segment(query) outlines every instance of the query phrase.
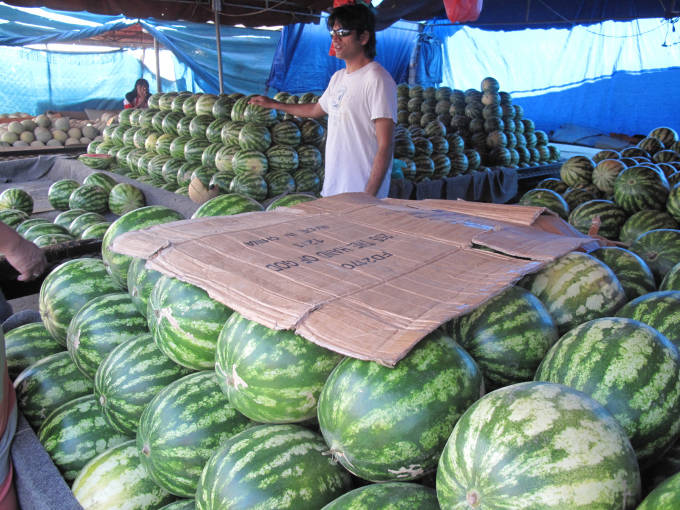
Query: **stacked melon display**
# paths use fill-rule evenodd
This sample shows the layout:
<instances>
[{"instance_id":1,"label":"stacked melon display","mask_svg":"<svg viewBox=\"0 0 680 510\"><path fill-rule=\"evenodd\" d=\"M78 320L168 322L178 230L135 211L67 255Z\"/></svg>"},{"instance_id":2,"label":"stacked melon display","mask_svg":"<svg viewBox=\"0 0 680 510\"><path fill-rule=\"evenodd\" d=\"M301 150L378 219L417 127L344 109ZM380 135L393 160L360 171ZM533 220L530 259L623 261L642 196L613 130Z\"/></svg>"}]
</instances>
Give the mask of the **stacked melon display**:
<instances>
[{"instance_id":1,"label":"stacked melon display","mask_svg":"<svg viewBox=\"0 0 680 510\"><path fill-rule=\"evenodd\" d=\"M666 229L649 263L624 248L606 247L589 254L572 252L528 276L467 315L454 319L426 337L394 368L342 356L310 342L291 331L275 331L251 321L209 297L202 289L144 267L146 262L111 252L111 240L125 232L182 218L176 212L158 205L127 212L109 228L103 244L102 259L75 259L55 268L40 288L41 324L8 334L8 361L14 373L19 405L84 509L160 509L178 497L177 508L345 508L353 504L384 508L519 508L532 500L531 508L578 508L633 509L642 501L641 474L647 490L680 470L666 459L680 434L680 230ZM675 490L670 482L656 490Z\"/></svg>"},{"instance_id":2,"label":"stacked melon display","mask_svg":"<svg viewBox=\"0 0 680 510\"><path fill-rule=\"evenodd\" d=\"M249 103L251 97L238 94L220 95L180 93L153 94L147 110L128 109L120 112L118 124L109 126L104 130L102 142L89 144L88 152L112 155L117 162L112 170L164 189L188 195L199 204L221 193L238 193L260 201L285 193L298 192L319 193L323 176L323 145L325 138L324 121L295 118ZM274 98L284 102L311 102L319 99L312 94L297 96L279 92Z\"/></svg>"},{"instance_id":3,"label":"stacked melon display","mask_svg":"<svg viewBox=\"0 0 680 510\"><path fill-rule=\"evenodd\" d=\"M470 89L466 91L430 87L398 85L398 124L406 129L398 129L395 144L395 157L406 161L406 168L412 168L411 161L415 160L416 174L407 169L403 175L420 180L426 177L439 178L491 167L529 167L559 160L559 151L549 143L545 132L535 129L534 123L529 119L524 118L521 106L512 104L512 98L508 92L499 92L499 83L490 76L482 81L481 90ZM409 142L409 137L415 146L414 151ZM421 138L428 138L431 143L427 143ZM450 163L450 172L448 168L447 158Z\"/></svg>"},{"instance_id":4,"label":"stacked melon display","mask_svg":"<svg viewBox=\"0 0 680 510\"><path fill-rule=\"evenodd\" d=\"M550 178L542 180L536 188L525 193L520 199L521 204L547 207L557 213L583 233L597 234L608 239L634 245L640 236L652 230L663 229L677 229L680 221L680 144L676 131L667 127L658 127L636 145L619 151L602 150L592 158L585 156L574 156L565 161L560 170L560 179Z\"/></svg>"},{"instance_id":5,"label":"stacked melon display","mask_svg":"<svg viewBox=\"0 0 680 510\"><path fill-rule=\"evenodd\" d=\"M100 130L90 122L73 120L66 117L49 116L44 113L33 118L17 120L4 124L0 124L0 147L58 147L83 144L88 144L100 138Z\"/></svg>"}]
</instances>

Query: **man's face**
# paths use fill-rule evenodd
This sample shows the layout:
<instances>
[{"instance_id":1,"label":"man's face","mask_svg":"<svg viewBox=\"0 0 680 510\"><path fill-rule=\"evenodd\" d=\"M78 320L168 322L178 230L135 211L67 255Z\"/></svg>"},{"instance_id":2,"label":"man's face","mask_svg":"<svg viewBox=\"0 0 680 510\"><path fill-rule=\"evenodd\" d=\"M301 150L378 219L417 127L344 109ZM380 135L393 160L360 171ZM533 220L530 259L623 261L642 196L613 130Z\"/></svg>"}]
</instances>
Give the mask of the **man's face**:
<instances>
[{"instance_id":1,"label":"man's face","mask_svg":"<svg viewBox=\"0 0 680 510\"><path fill-rule=\"evenodd\" d=\"M364 53L364 50L356 30L351 30L348 35L342 36L340 34L345 31L340 23L336 22L333 26L333 29L337 35L332 35L332 43L338 58L345 60L350 60Z\"/></svg>"}]
</instances>

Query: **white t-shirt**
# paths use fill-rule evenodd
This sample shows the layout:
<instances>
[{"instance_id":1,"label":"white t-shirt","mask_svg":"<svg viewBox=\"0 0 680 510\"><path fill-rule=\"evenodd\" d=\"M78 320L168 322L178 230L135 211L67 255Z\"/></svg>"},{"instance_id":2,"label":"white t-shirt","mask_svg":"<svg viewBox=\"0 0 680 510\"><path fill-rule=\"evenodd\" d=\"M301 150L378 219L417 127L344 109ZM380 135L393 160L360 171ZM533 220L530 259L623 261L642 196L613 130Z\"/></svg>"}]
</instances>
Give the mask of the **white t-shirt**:
<instances>
[{"instance_id":1,"label":"white t-shirt","mask_svg":"<svg viewBox=\"0 0 680 510\"><path fill-rule=\"evenodd\" d=\"M328 125L326 145L324 183L321 195L328 196L346 192L364 192L378 147L374 121L379 118L391 118L396 124L397 108L396 84L390 74L378 62L374 61L351 73L347 73L345 69L339 70L333 75L327 88L319 100L319 104L328 115ZM390 163L384 180L376 196L382 199L389 194L391 163Z\"/></svg>"}]
</instances>

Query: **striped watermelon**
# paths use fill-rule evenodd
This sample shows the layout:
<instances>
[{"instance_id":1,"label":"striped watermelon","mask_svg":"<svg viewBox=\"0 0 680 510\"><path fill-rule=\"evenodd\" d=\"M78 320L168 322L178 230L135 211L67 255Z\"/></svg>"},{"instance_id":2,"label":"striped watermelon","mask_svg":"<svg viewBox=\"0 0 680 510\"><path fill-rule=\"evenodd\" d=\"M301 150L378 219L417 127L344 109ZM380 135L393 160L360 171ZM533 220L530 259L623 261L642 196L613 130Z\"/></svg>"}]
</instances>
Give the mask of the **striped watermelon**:
<instances>
[{"instance_id":1,"label":"striped watermelon","mask_svg":"<svg viewBox=\"0 0 680 510\"><path fill-rule=\"evenodd\" d=\"M177 172L177 185L181 187L182 186L188 187L191 181L192 176L194 172L200 165L192 162L184 162L179 168Z\"/></svg>"},{"instance_id":2,"label":"striped watermelon","mask_svg":"<svg viewBox=\"0 0 680 510\"><path fill-rule=\"evenodd\" d=\"M193 496L204 465L218 447L231 437L249 427L250 421L234 408L220 389L214 371L204 371L186 376L171 383L157 394L142 413L137 433L137 447L141 461L157 484L173 494L183 497Z\"/></svg>"},{"instance_id":3,"label":"striped watermelon","mask_svg":"<svg viewBox=\"0 0 680 510\"><path fill-rule=\"evenodd\" d=\"M38 439L67 482L72 482L83 467L93 458L108 449L131 439L130 437L117 431L110 426L103 417L97 404L95 396L91 395L86 395L67 402L56 408L46 417L37 433Z\"/></svg>"},{"instance_id":4,"label":"striped watermelon","mask_svg":"<svg viewBox=\"0 0 680 510\"><path fill-rule=\"evenodd\" d=\"M95 297L86 303L74 316L69 325L67 333L67 348L72 359L81 372L90 378L94 378L97 368L108 354L114 347L127 340L147 332L146 320L137 310L127 292L118 292Z\"/></svg>"},{"instance_id":5,"label":"striped watermelon","mask_svg":"<svg viewBox=\"0 0 680 510\"><path fill-rule=\"evenodd\" d=\"M224 147L221 142L219 143L213 143L206 148L203 153L201 157L201 162L202 166L209 168L213 170L217 170L215 161L217 152Z\"/></svg>"},{"instance_id":6,"label":"striped watermelon","mask_svg":"<svg viewBox=\"0 0 680 510\"><path fill-rule=\"evenodd\" d=\"M68 229L71 234L76 237L80 237L85 230L91 226L98 223L106 222L105 217L100 214L92 212L87 212L80 215L73 220L69 226Z\"/></svg>"},{"instance_id":7,"label":"striped watermelon","mask_svg":"<svg viewBox=\"0 0 680 510\"><path fill-rule=\"evenodd\" d=\"M203 203L194 213L191 219L210 216L218 216L231 215L255 211L262 211L263 207L260 203L247 196L235 193L217 196Z\"/></svg>"},{"instance_id":8,"label":"striped watermelon","mask_svg":"<svg viewBox=\"0 0 680 510\"><path fill-rule=\"evenodd\" d=\"M15 228L16 232L23 236L28 229L33 226L37 224L41 224L50 223L50 221L44 218L30 218L23 221Z\"/></svg>"},{"instance_id":9,"label":"striped watermelon","mask_svg":"<svg viewBox=\"0 0 680 510\"><path fill-rule=\"evenodd\" d=\"M597 228L597 234L603 237L614 240L619 238L620 231L627 218L626 213L612 201L599 199L585 202L581 204L571 211L568 220L571 225L584 234L588 234L593 227L599 225Z\"/></svg>"},{"instance_id":10,"label":"striped watermelon","mask_svg":"<svg viewBox=\"0 0 680 510\"><path fill-rule=\"evenodd\" d=\"M424 339L394 368L383 367L374 362L346 358L333 370L320 395L318 405L318 418L321 431L333 457L352 473L369 481L412 480L434 471L445 443L459 416L484 393L482 375L473 359L448 336L436 331Z\"/></svg>"},{"instance_id":11,"label":"striped watermelon","mask_svg":"<svg viewBox=\"0 0 680 510\"><path fill-rule=\"evenodd\" d=\"M592 176L592 181L595 186L607 196L612 196L614 192L614 183L619 173L625 169L626 165L617 159L603 159L598 162L593 171Z\"/></svg>"},{"instance_id":12,"label":"striped watermelon","mask_svg":"<svg viewBox=\"0 0 680 510\"><path fill-rule=\"evenodd\" d=\"M652 491L651 491L637 508L637 510L674 510L680 507L680 473L677 473L667 479Z\"/></svg>"},{"instance_id":13,"label":"striped watermelon","mask_svg":"<svg viewBox=\"0 0 680 510\"><path fill-rule=\"evenodd\" d=\"M292 172L299 168L299 157L297 151L291 147L283 145L276 145L268 149L266 153L269 169L272 171L279 171Z\"/></svg>"},{"instance_id":14,"label":"striped watermelon","mask_svg":"<svg viewBox=\"0 0 680 510\"><path fill-rule=\"evenodd\" d=\"M270 126L277 122L278 118L276 110L253 104L247 104L243 112L243 120L248 123Z\"/></svg>"},{"instance_id":15,"label":"striped watermelon","mask_svg":"<svg viewBox=\"0 0 680 510\"><path fill-rule=\"evenodd\" d=\"M659 287L659 290L680 290L680 261L667 272L662 281Z\"/></svg>"},{"instance_id":16,"label":"striped watermelon","mask_svg":"<svg viewBox=\"0 0 680 510\"><path fill-rule=\"evenodd\" d=\"M669 184L661 171L644 166L628 167L619 174L614 183L614 200L621 208L629 214L645 209L651 209L664 210L669 192Z\"/></svg>"},{"instance_id":17,"label":"striped watermelon","mask_svg":"<svg viewBox=\"0 0 680 510\"><path fill-rule=\"evenodd\" d=\"M647 464L663 453L675 440L680 432L680 421L676 419L680 409L680 356L676 347L663 335L653 328L636 320L620 317L607 317L586 322L569 331L554 346L541 363L535 375L535 380L562 384L585 393L603 405L618 421L629 437L641 465Z\"/></svg>"},{"instance_id":18,"label":"striped watermelon","mask_svg":"<svg viewBox=\"0 0 680 510\"><path fill-rule=\"evenodd\" d=\"M246 195L258 201L264 200L267 196L268 191L267 184L263 177L257 174L247 173L243 173L235 176L230 185L229 193L237 193Z\"/></svg>"},{"instance_id":19,"label":"striped watermelon","mask_svg":"<svg viewBox=\"0 0 680 510\"><path fill-rule=\"evenodd\" d=\"M680 147L676 147L675 150L661 150L655 153L652 158L654 162L661 163L675 162L680 161L680 152L676 149L680 148ZM678 141L674 144L678 145Z\"/></svg>"},{"instance_id":20,"label":"striped watermelon","mask_svg":"<svg viewBox=\"0 0 680 510\"><path fill-rule=\"evenodd\" d=\"M252 420L264 423L288 423L304 421L316 416L317 400L327 378L343 356L327 350L287 330L271 330L234 312L225 324L218 338L215 362L215 369L219 383L232 405L240 412Z\"/></svg>"},{"instance_id":21,"label":"striped watermelon","mask_svg":"<svg viewBox=\"0 0 680 510\"><path fill-rule=\"evenodd\" d=\"M106 213L108 210L108 192L99 186L83 184L73 191L69 197L69 208L73 209L77 208L102 214Z\"/></svg>"},{"instance_id":22,"label":"striped watermelon","mask_svg":"<svg viewBox=\"0 0 680 510\"><path fill-rule=\"evenodd\" d=\"M189 136L193 139L198 139L207 141L207 130L210 125L214 120L211 115L197 115L191 119L189 126Z\"/></svg>"},{"instance_id":23,"label":"striped watermelon","mask_svg":"<svg viewBox=\"0 0 680 510\"><path fill-rule=\"evenodd\" d=\"M273 143L279 145L283 145L292 147L296 147L300 145L302 140L302 136L297 124L291 121L283 121L276 124L271 127L271 134Z\"/></svg>"},{"instance_id":24,"label":"striped watermelon","mask_svg":"<svg viewBox=\"0 0 680 510\"><path fill-rule=\"evenodd\" d=\"M616 312L617 317L625 317L638 320L652 327L658 331L671 341L680 350L680 323L678 320L678 312L680 304L680 291L666 291L652 292L638 297L627 303Z\"/></svg>"},{"instance_id":25,"label":"striped watermelon","mask_svg":"<svg viewBox=\"0 0 680 510\"><path fill-rule=\"evenodd\" d=\"M174 101L179 95L179 92L171 92L163 93L158 95L158 109L167 112L172 111L172 105Z\"/></svg>"},{"instance_id":26,"label":"striped watermelon","mask_svg":"<svg viewBox=\"0 0 680 510\"><path fill-rule=\"evenodd\" d=\"M195 499L181 499L162 507L158 510L196 510Z\"/></svg>"},{"instance_id":27,"label":"striped watermelon","mask_svg":"<svg viewBox=\"0 0 680 510\"><path fill-rule=\"evenodd\" d=\"M156 485L139 458L134 439L110 448L89 461L81 470L72 485L72 491L75 498L86 510L155 510L173 501L174 497Z\"/></svg>"},{"instance_id":28,"label":"striped watermelon","mask_svg":"<svg viewBox=\"0 0 680 510\"><path fill-rule=\"evenodd\" d=\"M229 146L222 146L215 155L215 159L214 163L215 167L218 171L233 171L232 161L234 156L239 150L237 147Z\"/></svg>"},{"instance_id":29,"label":"striped watermelon","mask_svg":"<svg viewBox=\"0 0 680 510\"><path fill-rule=\"evenodd\" d=\"M146 333L127 340L115 347L102 362L96 372L94 379L94 394L97 399L99 409L110 426L122 433L134 437L143 411L152 399L165 387L174 381L189 374L189 370L176 364L161 352L155 344L151 335Z\"/></svg>"},{"instance_id":30,"label":"striped watermelon","mask_svg":"<svg viewBox=\"0 0 680 510\"><path fill-rule=\"evenodd\" d=\"M90 226L83 231L80 236L80 239L97 239L101 240L110 226L110 222L99 222L101 223L96 223Z\"/></svg>"},{"instance_id":31,"label":"striped watermelon","mask_svg":"<svg viewBox=\"0 0 680 510\"><path fill-rule=\"evenodd\" d=\"M674 218L665 212L653 209L644 209L629 216L621 228L618 240L631 245L641 234L658 229L674 229L678 228L678 224Z\"/></svg>"},{"instance_id":32,"label":"striped watermelon","mask_svg":"<svg viewBox=\"0 0 680 510\"><path fill-rule=\"evenodd\" d=\"M93 394L93 382L78 371L67 352L63 351L46 357L24 369L17 377L14 382L16 393L17 403L21 411L33 428L37 430L42 422L54 409L67 402L79 397Z\"/></svg>"},{"instance_id":33,"label":"striped watermelon","mask_svg":"<svg viewBox=\"0 0 680 510\"><path fill-rule=\"evenodd\" d=\"M48 223L41 223L34 225L27 229L23 236L25 238L30 241L34 241L39 237L43 235L62 234L69 234L69 231L63 227L52 223L46 222Z\"/></svg>"},{"instance_id":34,"label":"striped watermelon","mask_svg":"<svg viewBox=\"0 0 680 510\"><path fill-rule=\"evenodd\" d=\"M117 184L116 180L107 174L102 172L95 172L86 176L83 182L84 185L91 185L98 186L103 189L108 193L110 192L113 187Z\"/></svg>"},{"instance_id":35,"label":"striped watermelon","mask_svg":"<svg viewBox=\"0 0 680 510\"><path fill-rule=\"evenodd\" d=\"M43 323L52 336L61 344L66 347L67 329L72 318L89 300L98 296L118 290L116 286L107 273L104 265L101 260L92 258L81 258L67 261L53 269L43 282L40 290L39 301L39 309Z\"/></svg>"},{"instance_id":36,"label":"striped watermelon","mask_svg":"<svg viewBox=\"0 0 680 510\"><path fill-rule=\"evenodd\" d=\"M620 247L612 246L606 246L590 252L590 254L605 263L615 274L624 288L627 300L631 300L639 296L656 290L656 286L652 272L644 261L637 255L631 251Z\"/></svg>"},{"instance_id":37,"label":"striped watermelon","mask_svg":"<svg viewBox=\"0 0 680 510\"><path fill-rule=\"evenodd\" d=\"M667 199L666 208L668 212L676 221L680 221L680 183L672 185Z\"/></svg>"},{"instance_id":38,"label":"striped watermelon","mask_svg":"<svg viewBox=\"0 0 680 510\"><path fill-rule=\"evenodd\" d=\"M80 185L77 181L69 179L62 179L54 182L48 189L48 201L53 208L59 210L65 210L69 209L69 198L72 192L80 186Z\"/></svg>"},{"instance_id":39,"label":"striped watermelon","mask_svg":"<svg viewBox=\"0 0 680 510\"><path fill-rule=\"evenodd\" d=\"M590 255L578 252L571 252L548 265L538 272L524 278L520 283L545 304L562 334L585 321L613 314L624 302L626 298L624 290L613 271L602 262Z\"/></svg>"},{"instance_id":40,"label":"striped watermelon","mask_svg":"<svg viewBox=\"0 0 680 510\"><path fill-rule=\"evenodd\" d=\"M537 382L526 382L503 388L488 394L471 406L456 424L440 459L436 483L438 501L442 508L506 508L515 510L582 509L633 510L640 495L640 477L635 454L625 433L610 413L599 404L582 393L558 384Z\"/></svg>"},{"instance_id":41,"label":"striped watermelon","mask_svg":"<svg viewBox=\"0 0 680 510\"><path fill-rule=\"evenodd\" d=\"M547 309L535 296L518 286L509 288L480 306L470 313L458 319L454 319L448 326L452 333L452 337L472 356L479 366L485 379L485 387L494 388L531 380L540 362L558 338L558 331Z\"/></svg>"},{"instance_id":42,"label":"striped watermelon","mask_svg":"<svg viewBox=\"0 0 680 510\"><path fill-rule=\"evenodd\" d=\"M644 138L638 142L637 146L647 152L648 154L653 155L658 152L665 148L664 144L658 139L654 137L649 136Z\"/></svg>"},{"instance_id":43,"label":"striped watermelon","mask_svg":"<svg viewBox=\"0 0 680 510\"><path fill-rule=\"evenodd\" d=\"M87 153L85 154L81 154L78 156L78 160L87 166L94 169L99 170L105 170L109 168L115 160L107 154L99 154ZM88 153L89 151L89 145L88 147Z\"/></svg>"},{"instance_id":44,"label":"striped watermelon","mask_svg":"<svg viewBox=\"0 0 680 510\"><path fill-rule=\"evenodd\" d=\"M141 258L133 258L128 270L127 281L127 288L133 303L137 309L139 313L146 317L149 296L156 282L162 275L162 273L145 267L146 260Z\"/></svg>"},{"instance_id":45,"label":"striped watermelon","mask_svg":"<svg viewBox=\"0 0 680 510\"><path fill-rule=\"evenodd\" d=\"M152 125L148 127L145 123L141 128L137 127L132 127L128 128L124 131L122 140L124 145L134 147L134 138L137 132L142 129L146 130L153 127L153 122Z\"/></svg>"},{"instance_id":46,"label":"striped watermelon","mask_svg":"<svg viewBox=\"0 0 680 510\"><path fill-rule=\"evenodd\" d=\"M197 166L191 176L188 188L188 193L191 200L199 204L203 203L219 194L219 189L210 187L210 183L217 170L202 166Z\"/></svg>"},{"instance_id":47,"label":"striped watermelon","mask_svg":"<svg viewBox=\"0 0 680 510\"><path fill-rule=\"evenodd\" d=\"M680 261L680 230L676 229L657 229L645 233L636 238L629 249L637 254L647 263L655 277L656 282L660 283L673 266Z\"/></svg>"},{"instance_id":48,"label":"striped watermelon","mask_svg":"<svg viewBox=\"0 0 680 510\"><path fill-rule=\"evenodd\" d=\"M80 209L69 209L58 214L55 218L53 222L56 224L68 229L73 220L82 214L86 213L87 211Z\"/></svg>"},{"instance_id":49,"label":"striped watermelon","mask_svg":"<svg viewBox=\"0 0 680 510\"><path fill-rule=\"evenodd\" d=\"M184 154L183 156L186 161L200 164L202 160L203 152L207 149L210 144L207 139L196 138L192 138L186 142L184 146Z\"/></svg>"},{"instance_id":50,"label":"striped watermelon","mask_svg":"<svg viewBox=\"0 0 680 510\"><path fill-rule=\"evenodd\" d=\"M318 174L308 170L300 169L293 173L293 177L295 181L295 191L299 192L318 193L321 189L322 183Z\"/></svg>"},{"instance_id":51,"label":"striped watermelon","mask_svg":"<svg viewBox=\"0 0 680 510\"><path fill-rule=\"evenodd\" d=\"M184 150L186 143L190 141L190 138L187 136L179 136L172 139L168 148L168 154L171 158L184 160Z\"/></svg>"},{"instance_id":52,"label":"striped watermelon","mask_svg":"<svg viewBox=\"0 0 680 510\"><path fill-rule=\"evenodd\" d=\"M312 194L298 193L290 193L279 197L274 198L267 206L266 209L268 211L276 209L278 207L288 207L300 203L316 200L318 198Z\"/></svg>"},{"instance_id":53,"label":"striped watermelon","mask_svg":"<svg viewBox=\"0 0 680 510\"><path fill-rule=\"evenodd\" d=\"M241 149L235 153L232 160L232 169L237 174L250 174L262 176L268 171L268 159L262 152L256 151L250 151Z\"/></svg>"},{"instance_id":54,"label":"striped watermelon","mask_svg":"<svg viewBox=\"0 0 680 510\"><path fill-rule=\"evenodd\" d=\"M22 325L11 330L4 334L6 363L9 375L13 381L19 373L29 366L50 355L64 351L64 347L52 337L42 323L39 322Z\"/></svg>"},{"instance_id":55,"label":"striped watermelon","mask_svg":"<svg viewBox=\"0 0 680 510\"><path fill-rule=\"evenodd\" d=\"M203 94L196 100L195 111L197 116L201 116L204 115L212 117L212 113L213 107L219 96L212 94Z\"/></svg>"},{"instance_id":56,"label":"striped watermelon","mask_svg":"<svg viewBox=\"0 0 680 510\"><path fill-rule=\"evenodd\" d=\"M212 116L219 120L223 119L230 120L231 110L235 101L236 100L228 95L219 95L214 103L212 109Z\"/></svg>"},{"instance_id":57,"label":"striped watermelon","mask_svg":"<svg viewBox=\"0 0 680 510\"><path fill-rule=\"evenodd\" d=\"M560 194L564 193L568 188L568 185L559 179L557 178L547 178L540 181L536 186L536 188L549 189L556 192Z\"/></svg>"},{"instance_id":58,"label":"striped watermelon","mask_svg":"<svg viewBox=\"0 0 680 510\"><path fill-rule=\"evenodd\" d=\"M105 235L102 244L102 257L107 270L118 287L124 289L127 282L127 270L131 260L129 256L116 253L111 250L110 246L114 239L122 233L139 230L150 226L184 219L180 213L166 207L158 205L152 205L130 211L114 221Z\"/></svg>"},{"instance_id":59,"label":"striped watermelon","mask_svg":"<svg viewBox=\"0 0 680 510\"><path fill-rule=\"evenodd\" d=\"M146 173L156 180L161 182L165 182L163 175L163 167L168 161L172 159L170 156L158 154L149 160L147 166L147 171Z\"/></svg>"},{"instance_id":60,"label":"striped watermelon","mask_svg":"<svg viewBox=\"0 0 680 510\"><path fill-rule=\"evenodd\" d=\"M168 134L172 136L178 136L178 125L180 121L184 117L183 113L173 111L168 113L162 118L161 125L161 129L164 134Z\"/></svg>"},{"instance_id":61,"label":"striped watermelon","mask_svg":"<svg viewBox=\"0 0 680 510\"><path fill-rule=\"evenodd\" d=\"M349 490L351 486L351 477L326 454L328 448L320 435L297 425L259 425L245 430L225 441L204 466L196 491L196 510L215 510L228 508L259 509L318 509Z\"/></svg>"},{"instance_id":62,"label":"striped watermelon","mask_svg":"<svg viewBox=\"0 0 680 510\"><path fill-rule=\"evenodd\" d=\"M206 137L210 143L222 143L221 137L221 133L223 126L230 122L228 118L217 118L212 122L210 123L206 130Z\"/></svg>"},{"instance_id":63,"label":"striped watermelon","mask_svg":"<svg viewBox=\"0 0 680 510\"><path fill-rule=\"evenodd\" d=\"M393 483L372 484L352 490L334 500L322 508L322 510L376 510L380 509L401 510L440 510L435 490L425 486L413 483L391 482Z\"/></svg>"},{"instance_id":64,"label":"striped watermelon","mask_svg":"<svg viewBox=\"0 0 680 510\"><path fill-rule=\"evenodd\" d=\"M241 129L245 126L245 122L239 122L233 121L226 124L222 128L220 137L222 141L225 146L234 147L240 148L239 141L239 137Z\"/></svg>"},{"instance_id":65,"label":"striped watermelon","mask_svg":"<svg viewBox=\"0 0 680 510\"><path fill-rule=\"evenodd\" d=\"M209 190L217 189L219 193L228 193L231 183L236 174L232 171L216 171L211 178L208 186Z\"/></svg>"},{"instance_id":66,"label":"striped watermelon","mask_svg":"<svg viewBox=\"0 0 680 510\"><path fill-rule=\"evenodd\" d=\"M598 164L602 161L607 159L612 160L617 160L621 158L621 154L617 151L609 149L605 149L598 152L592 157L593 161Z\"/></svg>"},{"instance_id":67,"label":"striped watermelon","mask_svg":"<svg viewBox=\"0 0 680 510\"><path fill-rule=\"evenodd\" d=\"M283 171L273 171L265 175L264 178L267 184L268 190L267 197L272 197L287 193L295 192L296 186L296 181L290 173Z\"/></svg>"},{"instance_id":68,"label":"striped watermelon","mask_svg":"<svg viewBox=\"0 0 680 510\"><path fill-rule=\"evenodd\" d=\"M522 196L519 200L519 205L542 207L549 209L557 214L562 218L566 220L569 216L569 207L564 199L554 190L537 188L528 191L522 195Z\"/></svg>"},{"instance_id":69,"label":"striped watermelon","mask_svg":"<svg viewBox=\"0 0 680 510\"><path fill-rule=\"evenodd\" d=\"M240 130L238 138L239 145L243 151L258 151L264 153L270 146L272 142L271 138L271 134L268 128L264 125L247 122Z\"/></svg>"},{"instance_id":70,"label":"striped watermelon","mask_svg":"<svg viewBox=\"0 0 680 510\"><path fill-rule=\"evenodd\" d=\"M161 351L176 363L195 370L212 369L215 363L215 351L218 337L222 328L232 311L222 304L210 298L205 291L191 284L163 275L155 285L149 298L147 316L149 329L152 333L155 341Z\"/></svg>"},{"instance_id":71,"label":"striped watermelon","mask_svg":"<svg viewBox=\"0 0 680 510\"><path fill-rule=\"evenodd\" d=\"M42 248L53 245L63 243L75 240L70 234L51 233L53 234L44 234L39 236L33 240L33 243L40 248Z\"/></svg>"},{"instance_id":72,"label":"striped watermelon","mask_svg":"<svg viewBox=\"0 0 680 510\"><path fill-rule=\"evenodd\" d=\"M108 202L109 209L115 214L121 216L131 211L146 206L146 201L143 193L139 188L128 183L119 183L114 186L109 193Z\"/></svg>"},{"instance_id":73,"label":"striped watermelon","mask_svg":"<svg viewBox=\"0 0 680 510\"><path fill-rule=\"evenodd\" d=\"M11 209L0 210L0 221L4 223L11 228L15 228L21 223L29 218L27 214L22 211Z\"/></svg>"},{"instance_id":74,"label":"striped watermelon","mask_svg":"<svg viewBox=\"0 0 680 510\"><path fill-rule=\"evenodd\" d=\"M662 142L667 147L678 141L678 136L677 132L673 129L669 127L657 127L651 131L647 136L656 138Z\"/></svg>"},{"instance_id":75,"label":"striped watermelon","mask_svg":"<svg viewBox=\"0 0 680 510\"><path fill-rule=\"evenodd\" d=\"M560 169L560 176L561 180L571 187L581 187L590 184L592 181L592 176L595 166L593 160L585 156L573 156L563 163Z\"/></svg>"},{"instance_id":76,"label":"striped watermelon","mask_svg":"<svg viewBox=\"0 0 680 510\"><path fill-rule=\"evenodd\" d=\"M177 136L185 138L190 138L190 127L191 121L194 115L189 116L186 116L180 119L177 124Z\"/></svg>"},{"instance_id":77,"label":"striped watermelon","mask_svg":"<svg viewBox=\"0 0 680 510\"><path fill-rule=\"evenodd\" d=\"M299 169L311 171L318 171L323 165L323 156L320 150L316 147L312 145L300 145L297 149L299 164Z\"/></svg>"}]
</instances>

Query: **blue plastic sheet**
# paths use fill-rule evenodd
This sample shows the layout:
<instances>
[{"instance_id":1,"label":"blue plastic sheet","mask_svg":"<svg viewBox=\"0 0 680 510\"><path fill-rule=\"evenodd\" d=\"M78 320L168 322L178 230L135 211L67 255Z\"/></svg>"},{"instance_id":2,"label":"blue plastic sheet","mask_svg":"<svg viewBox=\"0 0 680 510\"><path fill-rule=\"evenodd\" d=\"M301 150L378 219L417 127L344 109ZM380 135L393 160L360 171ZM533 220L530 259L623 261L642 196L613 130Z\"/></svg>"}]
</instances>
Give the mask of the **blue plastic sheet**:
<instances>
[{"instance_id":1,"label":"blue plastic sheet","mask_svg":"<svg viewBox=\"0 0 680 510\"><path fill-rule=\"evenodd\" d=\"M645 134L655 127L663 125L679 128L680 104L676 99L680 93L680 47L678 34L671 31L668 23L661 19L642 19L630 22L608 22L587 26L578 26L568 29L530 29L509 32L484 30L463 26L445 26L430 24L425 30L444 41L444 68L442 84L458 89L479 88L481 80L487 76L497 77L502 89L511 92L514 102L524 107L525 116L533 119L538 128L551 132L567 122L598 129L603 133Z\"/></svg>"},{"instance_id":2,"label":"blue plastic sheet","mask_svg":"<svg viewBox=\"0 0 680 510\"><path fill-rule=\"evenodd\" d=\"M311 91L319 92L325 90L333 74L345 66L343 61L328 54L331 42L324 16L319 24L299 24L285 26L271 66L271 72L266 84L275 89L295 93ZM388 29L377 33L376 60L389 72L397 83L408 81L409 64L416 42L418 34L417 25L407 22L398 22Z\"/></svg>"}]
</instances>

